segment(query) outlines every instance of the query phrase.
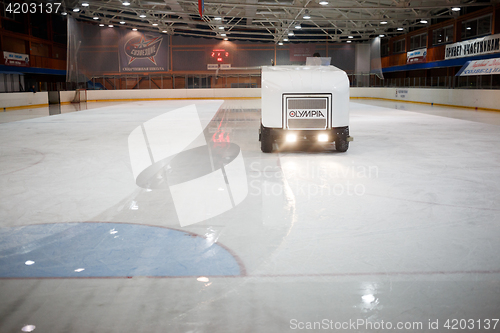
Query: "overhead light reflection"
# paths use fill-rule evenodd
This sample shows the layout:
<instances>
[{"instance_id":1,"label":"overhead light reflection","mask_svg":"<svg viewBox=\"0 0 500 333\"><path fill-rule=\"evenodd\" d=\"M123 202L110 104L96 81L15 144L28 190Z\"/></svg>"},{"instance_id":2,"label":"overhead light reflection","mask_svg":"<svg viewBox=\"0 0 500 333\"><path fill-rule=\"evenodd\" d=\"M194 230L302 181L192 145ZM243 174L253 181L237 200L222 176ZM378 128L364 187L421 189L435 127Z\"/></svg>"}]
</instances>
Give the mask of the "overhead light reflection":
<instances>
[{"instance_id":1,"label":"overhead light reflection","mask_svg":"<svg viewBox=\"0 0 500 333\"><path fill-rule=\"evenodd\" d=\"M372 303L376 299L374 295L372 294L366 294L368 295L363 295L362 298L363 302L366 303Z\"/></svg>"},{"instance_id":2,"label":"overhead light reflection","mask_svg":"<svg viewBox=\"0 0 500 333\"><path fill-rule=\"evenodd\" d=\"M198 277L197 280L197 281L202 282L209 282L209 278L208 277L200 276L202 277Z\"/></svg>"},{"instance_id":3,"label":"overhead light reflection","mask_svg":"<svg viewBox=\"0 0 500 333\"><path fill-rule=\"evenodd\" d=\"M27 266L32 265L35 263L35 262L36 261L29 260L25 262L25 265L29 265Z\"/></svg>"},{"instance_id":4,"label":"overhead light reflection","mask_svg":"<svg viewBox=\"0 0 500 333\"><path fill-rule=\"evenodd\" d=\"M31 332L35 330L36 326L34 325L27 325L21 328L23 329L20 329L24 332Z\"/></svg>"}]
</instances>

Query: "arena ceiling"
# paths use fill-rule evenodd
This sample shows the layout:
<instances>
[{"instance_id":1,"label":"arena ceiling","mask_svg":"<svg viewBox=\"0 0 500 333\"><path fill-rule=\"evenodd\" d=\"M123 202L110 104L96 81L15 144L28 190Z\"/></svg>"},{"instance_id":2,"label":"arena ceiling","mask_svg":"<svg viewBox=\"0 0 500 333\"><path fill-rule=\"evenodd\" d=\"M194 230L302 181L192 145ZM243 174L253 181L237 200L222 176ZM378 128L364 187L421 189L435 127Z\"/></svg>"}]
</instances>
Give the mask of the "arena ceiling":
<instances>
[{"instance_id":1,"label":"arena ceiling","mask_svg":"<svg viewBox=\"0 0 500 333\"><path fill-rule=\"evenodd\" d=\"M356 42L369 40L380 35L386 37L404 33L434 23L457 17L472 10L496 4L499 0L316 0L205 0L203 16L199 17L198 0L66 0L63 5L66 12L72 16L99 24L118 26L145 31L153 31L170 34L199 37L209 37L272 42L314 42L335 41Z\"/></svg>"}]
</instances>

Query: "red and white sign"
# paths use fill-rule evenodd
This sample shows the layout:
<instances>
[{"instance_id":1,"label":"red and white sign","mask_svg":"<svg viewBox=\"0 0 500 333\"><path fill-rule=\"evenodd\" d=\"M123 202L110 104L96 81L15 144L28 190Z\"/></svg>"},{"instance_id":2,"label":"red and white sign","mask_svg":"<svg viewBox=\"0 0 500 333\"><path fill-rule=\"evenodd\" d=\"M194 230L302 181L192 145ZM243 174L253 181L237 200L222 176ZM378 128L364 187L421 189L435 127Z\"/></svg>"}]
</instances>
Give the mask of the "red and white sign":
<instances>
[{"instance_id":1,"label":"red and white sign","mask_svg":"<svg viewBox=\"0 0 500 333\"><path fill-rule=\"evenodd\" d=\"M422 63L426 61L426 58L427 50L425 47L424 49L420 49L409 52L407 52L407 64L420 63Z\"/></svg>"},{"instance_id":2,"label":"red and white sign","mask_svg":"<svg viewBox=\"0 0 500 333\"><path fill-rule=\"evenodd\" d=\"M3 51L4 57L4 61L5 65L10 66L16 66L29 67L29 55L25 54L21 54Z\"/></svg>"},{"instance_id":3,"label":"red and white sign","mask_svg":"<svg viewBox=\"0 0 500 333\"><path fill-rule=\"evenodd\" d=\"M491 59L471 61L464 65L457 75L458 76L484 75L500 74L500 57Z\"/></svg>"}]
</instances>

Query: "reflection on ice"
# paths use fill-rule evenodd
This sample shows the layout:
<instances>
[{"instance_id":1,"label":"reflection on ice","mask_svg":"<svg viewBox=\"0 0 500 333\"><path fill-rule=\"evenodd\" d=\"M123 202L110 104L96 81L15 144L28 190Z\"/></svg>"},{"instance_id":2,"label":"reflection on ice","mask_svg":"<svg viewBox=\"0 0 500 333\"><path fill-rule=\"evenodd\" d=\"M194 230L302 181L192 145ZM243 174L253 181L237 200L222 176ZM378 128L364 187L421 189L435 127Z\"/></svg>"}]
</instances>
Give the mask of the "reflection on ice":
<instances>
[{"instance_id":1,"label":"reflection on ice","mask_svg":"<svg viewBox=\"0 0 500 333\"><path fill-rule=\"evenodd\" d=\"M214 104L209 111L204 113L202 119L195 104L171 111L149 120L132 131L128 138L130 158L134 177L138 186L148 189L169 189L181 227L186 226L203 221L221 214L233 208L244 200L248 193L248 189L245 166L241 150L236 144L228 142L230 138L226 135L222 141L219 136L212 136L212 141L208 144L204 134L204 125L208 124L205 119L212 119L220 104ZM134 200L129 209L138 210L137 204ZM197 206L196 210L191 207L194 201Z\"/></svg>"},{"instance_id":2,"label":"reflection on ice","mask_svg":"<svg viewBox=\"0 0 500 333\"><path fill-rule=\"evenodd\" d=\"M373 294L366 294L368 295L363 295L362 298L363 302L368 304L373 302L376 299Z\"/></svg>"}]
</instances>

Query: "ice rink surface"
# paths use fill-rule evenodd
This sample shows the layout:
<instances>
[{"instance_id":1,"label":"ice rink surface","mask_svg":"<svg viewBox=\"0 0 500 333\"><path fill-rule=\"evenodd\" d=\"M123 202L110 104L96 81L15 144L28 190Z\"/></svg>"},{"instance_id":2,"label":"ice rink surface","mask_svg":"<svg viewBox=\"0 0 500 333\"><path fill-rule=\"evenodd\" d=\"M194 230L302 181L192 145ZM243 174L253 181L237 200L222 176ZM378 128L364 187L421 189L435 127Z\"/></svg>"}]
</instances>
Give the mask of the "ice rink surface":
<instances>
[{"instance_id":1,"label":"ice rink surface","mask_svg":"<svg viewBox=\"0 0 500 333\"><path fill-rule=\"evenodd\" d=\"M350 133L354 138L347 153L338 153L331 147L280 147L276 153L262 154L258 140L260 100L93 103L0 113L0 332L81 332L276 332L311 331L368 332L442 332L446 331L489 332L500 331L500 191L500 113L402 103L363 100L351 103Z\"/></svg>"}]
</instances>

